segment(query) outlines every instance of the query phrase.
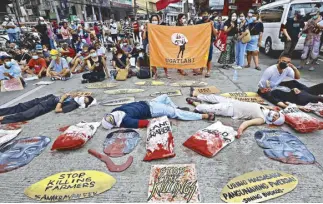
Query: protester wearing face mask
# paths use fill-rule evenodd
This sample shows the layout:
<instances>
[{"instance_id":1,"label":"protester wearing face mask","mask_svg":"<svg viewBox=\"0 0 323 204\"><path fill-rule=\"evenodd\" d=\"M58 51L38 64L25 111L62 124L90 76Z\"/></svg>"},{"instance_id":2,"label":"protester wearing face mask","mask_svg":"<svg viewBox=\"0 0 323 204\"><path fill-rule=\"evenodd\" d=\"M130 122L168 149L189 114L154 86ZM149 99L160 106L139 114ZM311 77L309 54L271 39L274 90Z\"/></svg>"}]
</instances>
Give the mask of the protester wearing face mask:
<instances>
[{"instance_id":1,"label":"protester wearing face mask","mask_svg":"<svg viewBox=\"0 0 323 204\"><path fill-rule=\"evenodd\" d=\"M234 52L236 42L234 39L234 38L238 33L237 19L237 15L234 11L233 13L231 13L228 20L224 23L224 27L223 31L227 33L226 50L221 52L221 54L219 58L218 63L223 65L222 69L223 68L225 69L229 68L229 65L234 63L235 61L235 50Z\"/></svg>"},{"instance_id":2,"label":"protester wearing face mask","mask_svg":"<svg viewBox=\"0 0 323 204\"><path fill-rule=\"evenodd\" d=\"M98 56L97 52L96 52L95 48L91 48L90 51L90 56L88 60L87 61L87 65L89 69L90 73L83 74L82 77L82 83L90 83L102 81L107 77L105 76L109 76L108 73L107 66L105 60L102 56Z\"/></svg>"},{"instance_id":3,"label":"protester wearing face mask","mask_svg":"<svg viewBox=\"0 0 323 204\"><path fill-rule=\"evenodd\" d=\"M251 39L247 44L246 51L247 49L247 62L248 64L244 67L246 68L250 68L252 59L254 60L255 65L255 69L260 71L261 69L259 66L259 48L261 45L262 38L264 30L264 28L263 23L258 19L260 18L259 14L254 14L254 15L252 18L252 23L249 24L249 28L251 37Z\"/></svg>"},{"instance_id":4,"label":"protester wearing face mask","mask_svg":"<svg viewBox=\"0 0 323 204\"><path fill-rule=\"evenodd\" d=\"M291 57L287 55L284 55L279 58L279 63L267 68L263 74L258 84L258 94L264 98L265 99L274 104L284 108L288 106L285 104L273 97L271 93L273 89L277 87L281 82L289 77L289 78L296 79L300 79L300 73L296 67L292 64L291 63Z\"/></svg>"},{"instance_id":5,"label":"protester wearing face mask","mask_svg":"<svg viewBox=\"0 0 323 204\"><path fill-rule=\"evenodd\" d=\"M292 56L293 53L298 42L300 37L301 37L301 32L305 25L300 14L300 13L301 12L296 10L293 18L289 18L283 28L283 34L284 34L281 40L284 42L284 50L281 55L288 55Z\"/></svg>"},{"instance_id":6,"label":"protester wearing face mask","mask_svg":"<svg viewBox=\"0 0 323 204\"><path fill-rule=\"evenodd\" d=\"M110 22L110 27L109 27L111 34L112 39L114 43L117 43L118 41L118 27L116 22L114 21L116 20L111 19Z\"/></svg>"},{"instance_id":7,"label":"protester wearing face mask","mask_svg":"<svg viewBox=\"0 0 323 204\"><path fill-rule=\"evenodd\" d=\"M238 21L238 32L236 45L235 49L236 59L236 66L233 67L236 69L242 69L243 65L244 67L244 62L246 49L247 43L243 43L242 40L248 33L249 29L249 26L243 13L240 13L240 15Z\"/></svg>"},{"instance_id":8,"label":"protester wearing face mask","mask_svg":"<svg viewBox=\"0 0 323 204\"><path fill-rule=\"evenodd\" d=\"M50 40L48 36L48 30L47 26L43 17L39 17L38 25L35 27L37 31L41 34L41 44L46 45L48 45L49 47L50 41Z\"/></svg>"},{"instance_id":9,"label":"protester wearing face mask","mask_svg":"<svg viewBox=\"0 0 323 204\"><path fill-rule=\"evenodd\" d=\"M35 118L55 110L56 113L67 113L77 109L78 108L82 109L91 107L97 104L97 100L90 96L79 96L71 94L65 94L60 97L51 94L45 96L41 98L36 98L30 101L23 103L18 104L18 105L6 108L0 109L0 124L4 124L13 123L31 120Z\"/></svg>"},{"instance_id":10,"label":"protester wearing face mask","mask_svg":"<svg viewBox=\"0 0 323 204\"><path fill-rule=\"evenodd\" d=\"M212 66L213 50L213 43L215 39L215 35L216 37L218 33L218 30L214 27L214 23L211 22L209 16L209 10L208 8L206 9L201 9L200 16L201 14L202 20L199 21L195 24L199 24L208 23L212 25L211 37L210 44L208 59L206 66L207 68L207 72L205 75L206 78L209 78L210 76ZM201 75L203 71L203 69L199 72L195 70L193 72L194 75Z\"/></svg>"},{"instance_id":11,"label":"protester wearing face mask","mask_svg":"<svg viewBox=\"0 0 323 204\"><path fill-rule=\"evenodd\" d=\"M318 8L314 8L310 14L311 18L307 23L304 28L305 29L301 32L306 34L305 43L304 41L304 46L301 58L301 64L299 68L300 69L304 68L305 64L307 60L311 62L312 64L310 68L309 67L309 71L313 71L315 70L314 66L315 62L318 57L320 52L319 47L320 49L320 38L322 33L323 25L322 23L318 23L322 20L321 14L320 16L320 11Z\"/></svg>"},{"instance_id":12,"label":"protester wearing face mask","mask_svg":"<svg viewBox=\"0 0 323 204\"><path fill-rule=\"evenodd\" d=\"M39 77L40 79L42 76L46 76L47 66L46 62L44 58L40 57L42 53L42 51L35 51L33 52L32 53L32 58L28 63L22 70L23 73L26 73L31 75L35 75Z\"/></svg>"},{"instance_id":13,"label":"protester wearing face mask","mask_svg":"<svg viewBox=\"0 0 323 204\"><path fill-rule=\"evenodd\" d=\"M0 81L4 80L8 80L14 78L20 79L23 85L25 85L25 83L21 77L21 69L18 64L13 61L11 56L7 55L3 56L1 58L2 62L3 60L3 65L0 66Z\"/></svg>"},{"instance_id":14,"label":"protester wearing face mask","mask_svg":"<svg viewBox=\"0 0 323 204\"><path fill-rule=\"evenodd\" d=\"M144 45L144 49L146 49L149 43L148 34L148 25L145 25L147 26L143 29L142 33L143 31L143 38L142 36L143 41L147 41L146 48ZM158 15L155 14L151 16L150 21L151 24L158 25L160 24L160 19ZM152 67L153 72L154 74L153 78L156 79L158 78L157 69L157 67ZM165 71L166 78L170 79L170 75L169 77L167 68L164 68L164 73Z\"/></svg>"},{"instance_id":15,"label":"protester wearing face mask","mask_svg":"<svg viewBox=\"0 0 323 204\"><path fill-rule=\"evenodd\" d=\"M95 48L98 55L99 56L103 57L106 61L106 50L104 46L103 45L102 47L100 42L96 42L94 45Z\"/></svg>"},{"instance_id":16,"label":"protester wearing face mask","mask_svg":"<svg viewBox=\"0 0 323 204\"><path fill-rule=\"evenodd\" d=\"M51 50L50 53L52 61L48 67L46 75L51 78L52 81L59 80L65 81L67 80L71 77L71 73L67 62L65 58L60 57L60 53L56 50Z\"/></svg>"},{"instance_id":17,"label":"protester wearing face mask","mask_svg":"<svg viewBox=\"0 0 323 204\"><path fill-rule=\"evenodd\" d=\"M87 65L86 60L88 59L89 55L89 46L88 44L84 44L81 52L78 52L74 58L70 63L71 67L72 67L71 70L72 74L79 73L83 72L86 68Z\"/></svg>"},{"instance_id":18,"label":"protester wearing face mask","mask_svg":"<svg viewBox=\"0 0 323 204\"><path fill-rule=\"evenodd\" d=\"M148 55L146 54L144 49L142 48L144 47L140 47L138 50L139 53L138 58L136 63L136 67L139 72L140 67L141 68L144 67L148 68L146 67L150 68L150 64Z\"/></svg>"},{"instance_id":19,"label":"protester wearing face mask","mask_svg":"<svg viewBox=\"0 0 323 204\"><path fill-rule=\"evenodd\" d=\"M12 20L7 16L6 15L5 20L2 24L2 27L6 28L6 31L8 35L9 39L9 40L11 43L16 42L18 41L17 34L16 26Z\"/></svg>"},{"instance_id":20,"label":"protester wearing face mask","mask_svg":"<svg viewBox=\"0 0 323 204\"><path fill-rule=\"evenodd\" d=\"M130 42L126 39L124 39L122 44L121 47L122 49L125 53L127 55L131 54L133 48L132 47L129 43Z\"/></svg>"},{"instance_id":21,"label":"protester wearing face mask","mask_svg":"<svg viewBox=\"0 0 323 204\"><path fill-rule=\"evenodd\" d=\"M257 103L243 102L236 100L213 94L207 95L200 94L195 97L191 97L186 99L187 103L195 106L195 112L202 113L213 113L217 116L221 116L230 117L235 120L247 120L241 124L238 130L238 135L235 137L239 138L242 134L244 130L251 126L256 126L266 124L274 125L279 126L283 125L285 121L285 117L282 113L277 111L274 107L264 106ZM209 104L202 104L202 102L206 102Z\"/></svg>"},{"instance_id":22,"label":"protester wearing face mask","mask_svg":"<svg viewBox=\"0 0 323 204\"><path fill-rule=\"evenodd\" d=\"M177 26L186 26L187 24L187 20L185 14L178 14L176 25ZM180 69L178 69L177 72L183 76L187 76L187 74L184 70ZM180 50L185 50L185 44L183 44L180 48Z\"/></svg>"},{"instance_id":23,"label":"protester wearing face mask","mask_svg":"<svg viewBox=\"0 0 323 204\"><path fill-rule=\"evenodd\" d=\"M246 19L247 23L250 24L254 22L255 20L255 18L253 18L255 14L255 11L251 9L248 11L248 13Z\"/></svg>"}]
</instances>

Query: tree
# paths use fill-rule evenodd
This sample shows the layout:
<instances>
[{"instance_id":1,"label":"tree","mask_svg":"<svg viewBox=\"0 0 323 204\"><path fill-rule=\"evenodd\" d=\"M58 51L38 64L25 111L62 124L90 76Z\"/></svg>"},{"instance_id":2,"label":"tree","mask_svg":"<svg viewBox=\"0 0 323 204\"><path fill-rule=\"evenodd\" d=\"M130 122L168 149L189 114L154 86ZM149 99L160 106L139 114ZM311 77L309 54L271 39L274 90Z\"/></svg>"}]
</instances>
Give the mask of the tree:
<instances>
[{"instance_id":1,"label":"tree","mask_svg":"<svg viewBox=\"0 0 323 204\"><path fill-rule=\"evenodd\" d=\"M194 0L194 4L195 8L197 14L200 13L201 9L203 10L204 9L208 9L209 7L209 0Z\"/></svg>"}]
</instances>

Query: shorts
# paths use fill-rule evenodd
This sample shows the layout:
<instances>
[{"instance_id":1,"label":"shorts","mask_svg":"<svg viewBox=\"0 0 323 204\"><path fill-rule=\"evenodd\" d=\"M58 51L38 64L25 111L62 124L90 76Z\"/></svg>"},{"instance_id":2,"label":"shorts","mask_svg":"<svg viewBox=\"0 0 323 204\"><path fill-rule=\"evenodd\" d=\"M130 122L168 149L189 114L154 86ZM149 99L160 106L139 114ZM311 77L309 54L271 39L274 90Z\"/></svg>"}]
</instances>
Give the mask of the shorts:
<instances>
[{"instance_id":1,"label":"shorts","mask_svg":"<svg viewBox=\"0 0 323 204\"><path fill-rule=\"evenodd\" d=\"M211 43L209 52L208 61L208 62L212 61L213 53L213 43Z\"/></svg>"}]
</instances>

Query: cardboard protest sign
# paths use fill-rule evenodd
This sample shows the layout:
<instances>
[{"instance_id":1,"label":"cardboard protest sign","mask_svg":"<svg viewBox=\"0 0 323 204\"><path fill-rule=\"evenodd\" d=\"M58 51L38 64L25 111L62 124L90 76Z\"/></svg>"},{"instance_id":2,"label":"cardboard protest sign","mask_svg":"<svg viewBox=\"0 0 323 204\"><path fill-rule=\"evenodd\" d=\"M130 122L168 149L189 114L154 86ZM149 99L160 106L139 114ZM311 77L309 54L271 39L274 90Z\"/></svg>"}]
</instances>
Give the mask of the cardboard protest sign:
<instances>
[{"instance_id":1,"label":"cardboard protest sign","mask_svg":"<svg viewBox=\"0 0 323 204\"><path fill-rule=\"evenodd\" d=\"M208 127L198 131L187 140L185 141L183 145L204 156L208 157L212 157L214 156L226 146L233 142L237 133L232 127L227 126L223 125L220 121L217 121L217 122Z\"/></svg>"},{"instance_id":2,"label":"cardboard protest sign","mask_svg":"<svg viewBox=\"0 0 323 204\"><path fill-rule=\"evenodd\" d=\"M113 83L107 83L100 82L96 83L91 83L87 85L86 84L86 88L91 89L99 89L110 88L115 87L119 84Z\"/></svg>"},{"instance_id":3,"label":"cardboard protest sign","mask_svg":"<svg viewBox=\"0 0 323 204\"><path fill-rule=\"evenodd\" d=\"M207 86L207 83L206 82L192 81L179 81L181 82L171 83L170 86L172 86L179 87L177 86L184 87L202 87Z\"/></svg>"},{"instance_id":4,"label":"cardboard protest sign","mask_svg":"<svg viewBox=\"0 0 323 204\"><path fill-rule=\"evenodd\" d=\"M198 88L194 88L194 90L193 91L198 93L199 94L213 94L220 93L220 90L218 89L214 86L210 86L208 87Z\"/></svg>"},{"instance_id":5,"label":"cardboard protest sign","mask_svg":"<svg viewBox=\"0 0 323 204\"><path fill-rule=\"evenodd\" d=\"M139 93L145 91L142 89L115 89L113 90L107 90L103 92L110 95L126 94L137 93Z\"/></svg>"},{"instance_id":6,"label":"cardboard protest sign","mask_svg":"<svg viewBox=\"0 0 323 204\"><path fill-rule=\"evenodd\" d=\"M126 104L130 103L135 102L135 98L133 97L124 97L126 98L121 98L109 100L101 102L100 104L106 106L114 106L119 105Z\"/></svg>"},{"instance_id":7,"label":"cardboard protest sign","mask_svg":"<svg viewBox=\"0 0 323 204\"><path fill-rule=\"evenodd\" d=\"M15 130L4 130L0 129L0 146L1 146L6 143L12 140L16 137L18 136L18 135L21 131L21 129Z\"/></svg>"},{"instance_id":8,"label":"cardboard protest sign","mask_svg":"<svg viewBox=\"0 0 323 204\"><path fill-rule=\"evenodd\" d=\"M251 202L256 203L266 201L283 195L295 189L298 183L298 179L292 175L279 171L267 170L265 171L255 171L244 174L233 179L223 188L221 194L221 198L224 202L233 203L247 203Z\"/></svg>"},{"instance_id":9,"label":"cardboard protest sign","mask_svg":"<svg viewBox=\"0 0 323 204\"><path fill-rule=\"evenodd\" d=\"M37 136L39 137L34 137L24 138L16 140L14 140L0 147L0 173L8 172L21 167L28 164L29 163L37 156L43 151L50 142L50 138L43 136Z\"/></svg>"},{"instance_id":10,"label":"cardboard protest sign","mask_svg":"<svg viewBox=\"0 0 323 204\"><path fill-rule=\"evenodd\" d=\"M115 178L105 173L97 171L89 170L84 171L80 171L64 172L53 175L42 180L32 185L26 189L24 193L29 197L36 200L44 202L59 202L90 197L94 197L96 195L104 192L112 188L112 187L116 182Z\"/></svg>"},{"instance_id":11,"label":"cardboard protest sign","mask_svg":"<svg viewBox=\"0 0 323 204\"><path fill-rule=\"evenodd\" d=\"M114 131L108 134L104 143L104 153L111 157L119 157L129 153L132 152L139 142L141 138L140 137L139 133L134 130L130 129L123 129L125 130L120 130Z\"/></svg>"},{"instance_id":12,"label":"cardboard protest sign","mask_svg":"<svg viewBox=\"0 0 323 204\"><path fill-rule=\"evenodd\" d=\"M264 154L269 158L283 163L294 164L315 164L315 157L297 137L288 132L277 130L264 130L262 131L257 131L255 134L255 139L257 143L260 147L264 149Z\"/></svg>"},{"instance_id":13,"label":"cardboard protest sign","mask_svg":"<svg viewBox=\"0 0 323 204\"><path fill-rule=\"evenodd\" d=\"M165 84L164 82L160 81L142 81L134 83L137 85L144 86L160 86Z\"/></svg>"},{"instance_id":14,"label":"cardboard protest sign","mask_svg":"<svg viewBox=\"0 0 323 204\"><path fill-rule=\"evenodd\" d=\"M172 91L166 91L156 92L152 94L150 94L151 97L155 97L166 94L168 96L181 96L182 94L181 90L176 90Z\"/></svg>"},{"instance_id":15,"label":"cardboard protest sign","mask_svg":"<svg viewBox=\"0 0 323 204\"><path fill-rule=\"evenodd\" d=\"M262 105L266 105L269 103L265 102L265 100L263 98L259 97L255 96L257 97L229 97L231 98L239 101L246 102L257 103Z\"/></svg>"},{"instance_id":16,"label":"cardboard protest sign","mask_svg":"<svg viewBox=\"0 0 323 204\"><path fill-rule=\"evenodd\" d=\"M228 92L230 93L225 93L221 94L221 96L228 97L260 97L257 93L253 92Z\"/></svg>"},{"instance_id":17,"label":"cardboard protest sign","mask_svg":"<svg viewBox=\"0 0 323 204\"><path fill-rule=\"evenodd\" d=\"M9 80L2 80L1 83L1 92L17 91L22 90L24 89L21 81L19 78L13 78Z\"/></svg>"},{"instance_id":18,"label":"cardboard protest sign","mask_svg":"<svg viewBox=\"0 0 323 204\"><path fill-rule=\"evenodd\" d=\"M152 66L168 68L173 68L188 69L204 67L206 66L209 54L210 42L211 38L210 36L212 27L212 23L206 23L202 24L188 27L184 26L179 27L171 26L164 26L149 24L148 27L149 43L150 65Z\"/></svg>"},{"instance_id":19,"label":"cardboard protest sign","mask_svg":"<svg viewBox=\"0 0 323 204\"><path fill-rule=\"evenodd\" d=\"M163 117L155 118L151 120L147 128L146 150L146 155L143 161L147 161L166 158L173 157L175 156L174 149L174 140L170 123L167 117L165 116Z\"/></svg>"},{"instance_id":20,"label":"cardboard protest sign","mask_svg":"<svg viewBox=\"0 0 323 204\"><path fill-rule=\"evenodd\" d=\"M162 203L160 202L168 203L172 202L177 203L188 203L190 202L195 203L200 202L200 196L196 172L194 164L174 164L170 165L152 165L151 170L148 192L148 202L157 203Z\"/></svg>"}]
</instances>

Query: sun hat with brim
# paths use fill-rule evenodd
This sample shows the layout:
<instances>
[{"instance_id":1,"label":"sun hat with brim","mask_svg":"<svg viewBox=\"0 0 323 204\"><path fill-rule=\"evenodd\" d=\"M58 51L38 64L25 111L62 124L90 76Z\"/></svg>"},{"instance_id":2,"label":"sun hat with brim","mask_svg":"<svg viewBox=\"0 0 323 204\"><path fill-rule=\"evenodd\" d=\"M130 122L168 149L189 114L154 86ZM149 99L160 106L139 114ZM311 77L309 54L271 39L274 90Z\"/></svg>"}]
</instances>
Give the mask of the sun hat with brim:
<instances>
[{"instance_id":1,"label":"sun hat with brim","mask_svg":"<svg viewBox=\"0 0 323 204\"><path fill-rule=\"evenodd\" d=\"M52 49L50 52L50 55L58 55L60 53L56 50Z\"/></svg>"},{"instance_id":2,"label":"sun hat with brim","mask_svg":"<svg viewBox=\"0 0 323 204\"><path fill-rule=\"evenodd\" d=\"M310 14L308 15L313 16L314 16L318 14L320 12L319 8L313 8Z\"/></svg>"}]
</instances>

